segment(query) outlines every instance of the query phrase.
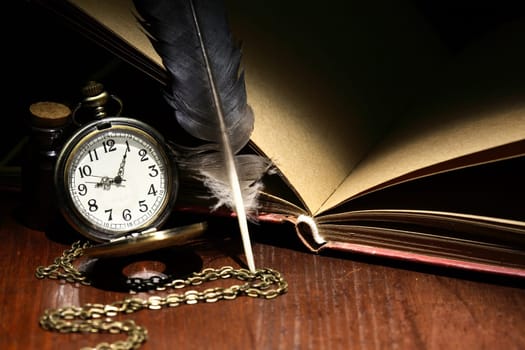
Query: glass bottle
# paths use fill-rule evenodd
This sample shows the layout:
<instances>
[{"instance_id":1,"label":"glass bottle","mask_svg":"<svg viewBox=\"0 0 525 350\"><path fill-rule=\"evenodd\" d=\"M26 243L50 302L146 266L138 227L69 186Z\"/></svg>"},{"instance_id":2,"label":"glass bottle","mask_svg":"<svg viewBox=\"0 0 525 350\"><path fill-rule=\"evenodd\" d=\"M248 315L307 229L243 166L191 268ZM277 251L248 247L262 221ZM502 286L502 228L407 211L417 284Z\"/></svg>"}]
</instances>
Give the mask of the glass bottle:
<instances>
[{"instance_id":1,"label":"glass bottle","mask_svg":"<svg viewBox=\"0 0 525 350\"><path fill-rule=\"evenodd\" d=\"M34 229L44 231L57 214L53 178L55 162L64 141L66 131L71 119L71 109L63 103L43 101L34 103L29 106L29 114L27 118L27 123L29 127L29 137L25 149L22 165L22 194L23 200L20 213L23 223L27 226Z\"/></svg>"}]
</instances>

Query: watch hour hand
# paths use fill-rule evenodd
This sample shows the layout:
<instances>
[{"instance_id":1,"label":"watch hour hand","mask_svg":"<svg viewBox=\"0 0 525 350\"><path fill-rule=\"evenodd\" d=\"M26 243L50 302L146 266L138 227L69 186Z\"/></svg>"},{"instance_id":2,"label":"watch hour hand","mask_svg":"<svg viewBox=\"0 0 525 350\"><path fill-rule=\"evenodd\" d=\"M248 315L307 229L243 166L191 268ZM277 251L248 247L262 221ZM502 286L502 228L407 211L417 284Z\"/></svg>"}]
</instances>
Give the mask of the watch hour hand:
<instances>
[{"instance_id":1,"label":"watch hour hand","mask_svg":"<svg viewBox=\"0 0 525 350\"><path fill-rule=\"evenodd\" d=\"M112 178L105 176L103 177L102 177L98 183L96 183L95 187L101 187L105 190L109 190L111 188L111 184L115 181Z\"/></svg>"},{"instance_id":2,"label":"watch hour hand","mask_svg":"<svg viewBox=\"0 0 525 350\"><path fill-rule=\"evenodd\" d=\"M101 187L105 184L108 184L110 179L109 177L105 176L93 175L89 175L89 177L99 178L101 180L95 181L85 181L85 183L90 184L95 184L95 187Z\"/></svg>"},{"instance_id":3,"label":"watch hour hand","mask_svg":"<svg viewBox=\"0 0 525 350\"><path fill-rule=\"evenodd\" d=\"M85 183L91 184L95 184L96 189L97 188L101 187L105 190L109 190L110 189L112 184L115 184L119 186L124 186L123 182L127 180L120 178L113 178L106 176L94 176L100 178L100 181L85 181Z\"/></svg>"}]
</instances>

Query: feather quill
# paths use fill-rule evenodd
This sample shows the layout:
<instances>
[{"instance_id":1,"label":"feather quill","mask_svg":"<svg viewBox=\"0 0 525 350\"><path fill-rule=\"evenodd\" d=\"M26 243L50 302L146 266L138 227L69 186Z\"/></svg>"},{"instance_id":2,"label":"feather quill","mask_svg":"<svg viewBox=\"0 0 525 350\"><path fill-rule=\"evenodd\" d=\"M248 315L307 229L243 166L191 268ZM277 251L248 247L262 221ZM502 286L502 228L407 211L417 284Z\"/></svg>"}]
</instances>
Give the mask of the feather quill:
<instances>
[{"instance_id":1,"label":"feather quill","mask_svg":"<svg viewBox=\"0 0 525 350\"><path fill-rule=\"evenodd\" d=\"M138 20L161 58L169 76L165 97L174 110L176 119L186 132L206 143L194 148L179 146L179 165L198 173L199 177L217 200L214 210L224 204L236 213L248 266L254 272L255 267L248 229L248 214L257 210L257 194L262 186L261 178L271 167L269 161L264 157L256 155L241 155L237 154L249 141L254 126L254 115L247 102L244 73L240 71L241 49L235 45L229 28L224 4L218 0L134 0Z\"/></svg>"}]
</instances>

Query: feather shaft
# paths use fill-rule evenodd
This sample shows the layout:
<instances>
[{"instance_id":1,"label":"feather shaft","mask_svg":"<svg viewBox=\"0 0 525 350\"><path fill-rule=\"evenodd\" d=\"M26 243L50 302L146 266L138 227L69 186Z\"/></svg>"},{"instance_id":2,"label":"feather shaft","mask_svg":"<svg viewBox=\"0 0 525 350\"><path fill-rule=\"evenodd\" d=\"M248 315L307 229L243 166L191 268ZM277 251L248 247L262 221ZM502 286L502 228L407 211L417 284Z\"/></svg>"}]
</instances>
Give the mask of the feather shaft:
<instances>
[{"instance_id":1,"label":"feather shaft","mask_svg":"<svg viewBox=\"0 0 525 350\"><path fill-rule=\"evenodd\" d=\"M250 239L246 213L239 178L236 169L234 156L227 130L225 120L221 103L209 61L208 54L202 37L202 33L200 29L199 20L192 0L190 0L190 4L196 32L199 40L201 51L210 83L210 88L215 106L220 128L221 138L226 167L229 177L236 214L238 220L244 251L249 269L253 272L256 270L255 266L252 247Z\"/></svg>"}]
</instances>

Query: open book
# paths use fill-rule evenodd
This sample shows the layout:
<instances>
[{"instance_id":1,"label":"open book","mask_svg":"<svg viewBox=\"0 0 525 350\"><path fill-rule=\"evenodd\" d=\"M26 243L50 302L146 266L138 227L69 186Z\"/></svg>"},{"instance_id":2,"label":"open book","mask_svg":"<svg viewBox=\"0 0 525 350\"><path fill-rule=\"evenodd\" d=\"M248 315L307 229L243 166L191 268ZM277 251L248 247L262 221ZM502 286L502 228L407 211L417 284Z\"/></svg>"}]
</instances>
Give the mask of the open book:
<instances>
[{"instance_id":1,"label":"open book","mask_svg":"<svg viewBox=\"0 0 525 350\"><path fill-rule=\"evenodd\" d=\"M261 195L261 219L292 223L304 244L313 251L332 249L525 277L525 76L524 23L510 23L496 28L457 54L449 52L429 24L409 3L384 1L383 7L351 1L341 1L319 6L300 1L228 1L233 34L242 42L248 101L255 113L255 128L251 143L254 149L272 160L278 168L283 181L275 184L270 181ZM161 61L137 23L130 0L71 0L67 1L42 1L102 46L150 76L161 81L165 78Z\"/></svg>"}]
</instances>

